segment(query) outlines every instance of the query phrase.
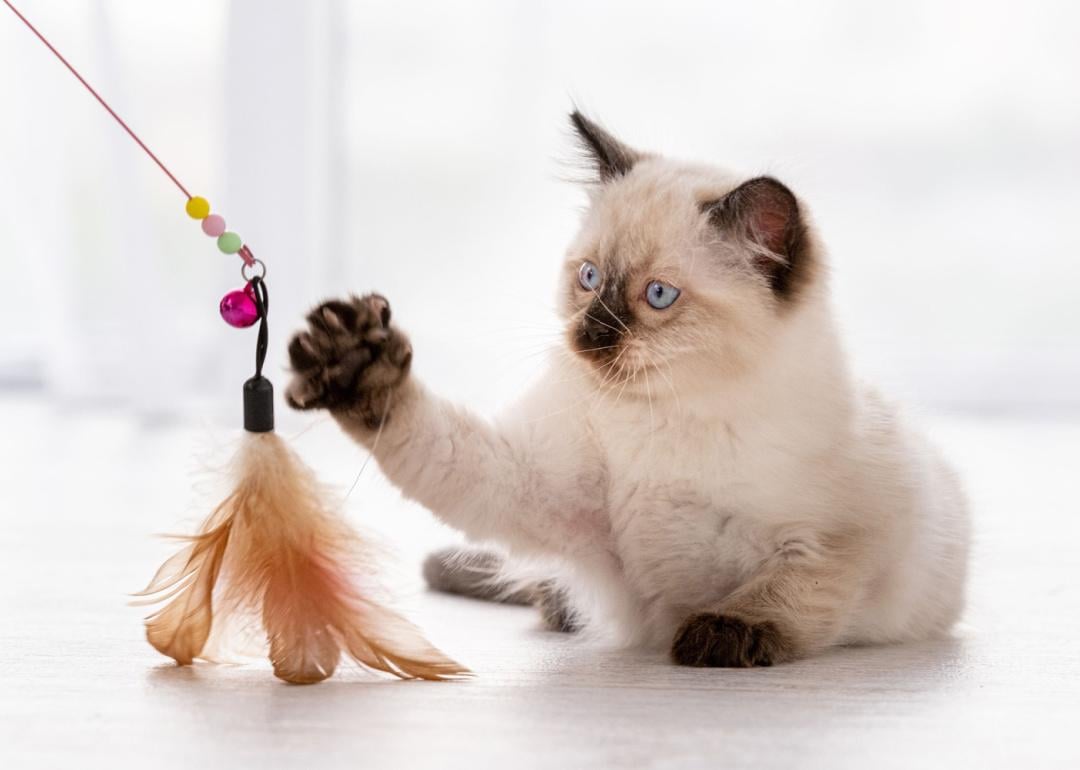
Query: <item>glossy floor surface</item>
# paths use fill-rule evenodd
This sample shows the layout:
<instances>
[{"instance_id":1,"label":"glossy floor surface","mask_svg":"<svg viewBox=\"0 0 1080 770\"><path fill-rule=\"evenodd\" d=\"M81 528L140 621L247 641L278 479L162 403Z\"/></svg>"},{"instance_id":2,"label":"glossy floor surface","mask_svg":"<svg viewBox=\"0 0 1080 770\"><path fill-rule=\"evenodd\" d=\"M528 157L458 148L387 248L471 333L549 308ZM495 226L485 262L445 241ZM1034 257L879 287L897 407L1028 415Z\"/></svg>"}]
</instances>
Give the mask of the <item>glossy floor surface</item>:
<instances>
[{"instance_id":1,"label":"glossy floor surface","mask_svg":"<svg viewBox=\"0 0 1080 770\"><path fill-rule=\"evenodd\" d=\"M541 631L533 611L425 594L416 578L422 553L455 537L432 524L427 513L399 501L370 465L346 503L351 520L371 526L400 552L398 563L385 572L412 615L443 648L476 670L475 680L457 683L374 681L353 670L317 687L287 687L258 665L174 667L144 644L139 610L126 607L126 593L140 588L168 548L148 535L176 529L191 517L190 454L223 439L208 432L133 425L120 416L61 413L37 399L0 399L0 512L3 534L0 538L0 646L6 657L0 684L0 765L5 768L486 767L743 767L766 768L1080 767L1080 593L1077 544L1080 527L1080 424L958 417L929 420L929 428L966 476L978 521L969 610L954 639L892 648L837 650L821 658L763 670L689 670L672 667L660 656L592 649L570 636ZM363 458L324 421L296 439L296 446L326 479L348 489Z\"/></svg>"}]
</instances>

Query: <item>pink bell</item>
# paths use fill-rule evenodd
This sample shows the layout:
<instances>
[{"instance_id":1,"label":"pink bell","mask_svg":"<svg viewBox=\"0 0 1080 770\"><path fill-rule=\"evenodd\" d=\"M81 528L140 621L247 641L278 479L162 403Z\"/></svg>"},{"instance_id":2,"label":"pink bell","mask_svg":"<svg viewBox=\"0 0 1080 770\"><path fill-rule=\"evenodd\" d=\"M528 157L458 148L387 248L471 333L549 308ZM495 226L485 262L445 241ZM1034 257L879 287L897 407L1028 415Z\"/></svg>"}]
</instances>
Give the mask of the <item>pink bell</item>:
<instances>
[{"instance_id":1,"label":"pink bell","mask_svg":"<svg viewBox=\"0 0 1080 770\"><path fill-rule=\"evenodd\" d=\"M226 294L222 299L219 306L220 313L225 322L236 328L246 328L254 324L258 319L259 313L253 295L246 290L233 290Z\"/></svg>"}]
</instances>

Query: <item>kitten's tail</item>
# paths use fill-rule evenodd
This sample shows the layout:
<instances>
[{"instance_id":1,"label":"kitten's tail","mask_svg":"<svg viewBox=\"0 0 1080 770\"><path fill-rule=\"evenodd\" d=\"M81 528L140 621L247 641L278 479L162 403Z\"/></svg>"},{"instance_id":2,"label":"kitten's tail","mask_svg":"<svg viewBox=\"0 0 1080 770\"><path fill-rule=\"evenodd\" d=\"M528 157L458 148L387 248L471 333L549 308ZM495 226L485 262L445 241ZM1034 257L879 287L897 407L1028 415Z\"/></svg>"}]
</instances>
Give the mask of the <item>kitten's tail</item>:
<instances>
[{"instance_id":1,"label":"kitten's tail","mask_svg":"<svg viewBox=\"0 0 1080 770\"><path fill-rule=\"evenodd\" d=\"M516 605L533 605L539 607L544 624L552 630L567 632L577 631L580 626L580 620L569 603L567 593L552 580L530 580L514 579L510 574L505 557L497 551L461 546L451 546L429 554L423 565L423 576L432 590L478 599Z\"/></svg>"},{"instance_id":2,"label":"kitten's tail","mask_svg":"<svg viewBox=\"0 0 1080 770\"><path fill-rule=\"evenodd\" d=\"M431 553L423 563L423 575L429 587L434 590L467 597L516 605L529 605L535 602L535 585L514 580L506 576L506 558L498 551L462 546L451 546Z\"/></svg>"}]
</instances>

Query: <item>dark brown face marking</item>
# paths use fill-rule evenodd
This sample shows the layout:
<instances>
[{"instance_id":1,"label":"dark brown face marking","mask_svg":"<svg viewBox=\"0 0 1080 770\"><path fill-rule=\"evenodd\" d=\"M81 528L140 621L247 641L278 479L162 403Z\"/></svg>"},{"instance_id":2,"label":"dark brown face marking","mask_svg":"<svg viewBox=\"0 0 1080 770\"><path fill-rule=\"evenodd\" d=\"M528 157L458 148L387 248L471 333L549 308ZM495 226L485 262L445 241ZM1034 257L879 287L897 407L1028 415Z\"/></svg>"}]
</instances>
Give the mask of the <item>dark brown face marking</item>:
<instances>
[{"instance_id":1,"label":"dark brown face marking","mask_svg":"<svg viewBox=\"0 0 1080 770\"><path fill-rule=\"evenodd\" d=\"M677 664L696 667L740 667L770 666L790 657L785 640L772 623L750 624L733 617L712 613L701 613L688 618L676 634L671 649L671 657Z\"/></svg>"},{"instance_id":2,"label":"dark brown face marking","mask_svg":"<svg viewBox=\"0 0 1080 770\"><path fill-rule=\"evenodd\" d=\"M622 143L600 126L586 117L579 111L575 110L570 116L570 120L579 138L586 157L602 184L628 173L641 155Z\"/></svg>"},{"instance_id":3,"label":"dark brown face marking","mask_svg":"<svg viewBox=\"0 0 1080 770\"><path fill-rule=\"evenodd\" d=\"M719 229L733 232L738 236L753 242L780 257L782 262L763 255L754 259L755 266L765 277L775 296L785 301L793 299L811 274L812 266L806 227L801 216L797 200L792 192L780 182L769 177L758 177L742 184L719 200L706 202L701 208L708 213L711 223Z\"/></svg>"},{"instance_id":4,"label":"dark brown face marking","mask_svg":"<svg viewBox=\"0 0 1080 770\"><path fill-rule=\"evenodd\" d=\"M632 327L634 316L625 298L625 277L613 276L605 279L598 293L594 295L579 322L571 331L573 348L580 354L597 364L606 364L613 360L618 353L618 347L627 329Z\"/></svg>"}]
</instances>

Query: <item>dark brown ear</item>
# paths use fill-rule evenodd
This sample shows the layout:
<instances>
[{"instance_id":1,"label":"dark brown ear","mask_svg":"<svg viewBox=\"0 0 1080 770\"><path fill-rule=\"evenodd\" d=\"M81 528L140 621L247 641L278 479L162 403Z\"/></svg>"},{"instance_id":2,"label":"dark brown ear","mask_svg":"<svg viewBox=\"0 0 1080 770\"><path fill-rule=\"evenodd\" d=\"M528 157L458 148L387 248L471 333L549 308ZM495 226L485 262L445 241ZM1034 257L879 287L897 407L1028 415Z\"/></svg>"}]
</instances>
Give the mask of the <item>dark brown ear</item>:
<instances>
[{"instance_id":1,"label":"dark brown ear","mask_svg":"<svg viewBox=\"0 0 1080 770\"><path fill-rule=\"evenodd\" d=\"M768 253L755 255L754 264L765 276L776 295L785 299L793 294L799 279L808 269L806 231L795 196L785 185L770 177L758 177L742 184L721 199L703 204L713 225L721 229L734 232L738 236L746 239Z\"/></svg>"},{"instance_id":2,"label":"dark brown ear","mask_svg":"<svg viewBox=\"0 0 1080 770\"><path fill-rule=\"evenodd\" d=\"M622 143L603 128L586 117L580 111L576 110L570 114L570 120L580 141L583 150L589 163L593 168L600 182L605 183L628 173L641 157L639 153Z\"/></svg>"}]
</instances>

